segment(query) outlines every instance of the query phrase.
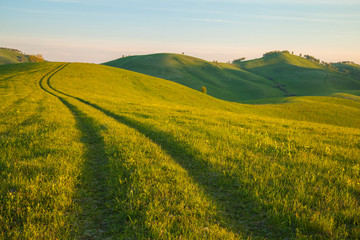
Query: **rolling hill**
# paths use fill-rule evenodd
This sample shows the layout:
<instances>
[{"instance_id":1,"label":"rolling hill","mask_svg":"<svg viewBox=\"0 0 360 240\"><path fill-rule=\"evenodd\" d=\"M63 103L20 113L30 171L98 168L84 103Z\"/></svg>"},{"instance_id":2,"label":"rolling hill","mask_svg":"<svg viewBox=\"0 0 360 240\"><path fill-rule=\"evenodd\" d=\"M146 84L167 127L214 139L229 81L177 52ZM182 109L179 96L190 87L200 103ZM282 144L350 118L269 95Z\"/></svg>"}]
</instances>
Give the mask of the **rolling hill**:
<instances>
[{"instance_id":1,"label":"rolling hill","mask_svg":"<svg viewBox=\"0 0 360 240\"><path fill-rule=\"evenodd\" d=\"M355 94L360 94L360 77L355 74L345 74L326 67L316 62L285 52L280 52L272 54L266 55L263 58L241 62L233 64L219 63L215 63L183 55L175 54L158 54L124 57L103 64L110 66L122 68L173 81L197 90L204 86L208 89L208 94L221 99L238 102L254 99L274 98L288 96L321 96L328 95L339 92L347 92Z\"/></svg>"},{"instance_id":2,"label":"rolling hill","mask_svg":"<svg viewBox=\"0 0 360 240\"><path fill-rule=\"evenodd\" d=\"M283 97L283 92L273 87L273 83L265 78L240 69L233 65L224 63L214 63L188 56L176 54L152 54L154 55L136 56L131 56L104 63L106 65L125 69L173 81L197 90L200 90L202 86L206 86L208 94L217 98L233 101L237 101L249 99Z\"/></svg>"},{"instance_id":3,"label":"rolling hill","mask_svg":"<svg viewBox=\"0 0 360 240\"><path fill-rule=\"evenodd\" d=\"M334 63L333 65L341 71L354 77L359 78L360 78L360 65L354 63L348 62L342 62L338 63Z\"/></svg>"},{"instance_id":4,"label":"rolling hill","mask_svg":"<svg viewBox=\"0 0 360 240\"><path fill-rule=\"evenodd\" d=\"M0 239L162 239L255 239L358 239L360 235L359 217L360 167L360 104L359 97L348 94L336 94L325 97L289 97L283 99L284 104L248 105L220 100L174 82L117 68L93 64L44 62L0 66L0 233Z\"/></svg>"},{"instance_id":5,"label":"rolling hill","mask_svg":"<svg viewBox=\"0 0 360 240\"><path fill-rule=\"evenodd\" d=\"M30 62L30 58L18 50L14 49L4 48L0 48L0 64L9 64L25 62Z\"/></svg>"},{"instance_id":6,"label":"rolling hill","mask_svg":"<svg viewBox=\"0 0 360 240\"><path fill-rule=\"evenodd\" d=\"M260 76L265 77L273 81L280 88L291 95L291 94L303 96L316 95L328 95L339 92L350 92L360 94L360 77L354 75L341 73L316 62L285 52L277 52L264 56L263 58L242 62L238 64L239 67L245 70Z\"/></svg>"},{"instance_id":7,"label":"rolling hill","mask_svg":"<svg viewBox=\"0 0 360 240\"><path fill-rule=\"evenodd\" d=\"M29 55L22 52L20 50L8 48L0 48L0 65L7 64L21 63L34 62L40 62L44 61L44 60L41 55Z\"/></svg>"}]
</instances>

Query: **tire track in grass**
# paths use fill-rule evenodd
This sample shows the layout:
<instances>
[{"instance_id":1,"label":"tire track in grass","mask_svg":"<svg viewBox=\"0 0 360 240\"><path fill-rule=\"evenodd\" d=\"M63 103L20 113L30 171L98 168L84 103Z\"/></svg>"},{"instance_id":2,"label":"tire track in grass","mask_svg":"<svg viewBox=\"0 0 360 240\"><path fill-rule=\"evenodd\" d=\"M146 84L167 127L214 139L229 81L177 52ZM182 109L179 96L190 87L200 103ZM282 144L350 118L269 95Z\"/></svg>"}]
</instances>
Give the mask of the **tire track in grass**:
<instances>
[{"instance_id":1,"label":"tire track in grass","mask_svg":"<svg viewBox=\"0 0 360 240\"><path fill-rule=\"evenodd\" d=\"M251 193L251 190L241 188L241 183L239 179L230 176L224 177L210 166L207 161L198 156L197 150L185 143L177 140L170 134L146 125L140 122L123 115L118 115L95 104L80 98L65 93L58 90L51 86L50 81L48 81L48 86L54 91L77 100L101 112L120 123L128 126L141 133L154 143L160 146L163 151L173 158L180 166L186 170L189 174L206 192L221 210L222 215L225 223L222 227L239 234L243 235L244 233L250 237L261 238L295 238L295 229L291 226L286 226L281 223L279 225L268 219L266 212L269 208L261 203L258 198ZM284 219L280 214L273 217L281 220L286 223L288 219Z\"/></svg>"},{"instance_id":2,"label":"tire track in grass","mask_svg":"<svg viewBox=\"0 0 360 240\"><path fill-rule=\"evenodd\" d=\"M109 194L106 179L109 170L107 165L108 159L105 150L105 144L103 138L100 133L100 126L94 120L64 98L49 90L44 86L44 82L48 83L53 76L69 64L63 64L46 74L39 82L41 89L59 99L70 111L76 121L76 128L81 132L81 136L80 140L84 145L86 149L84 155L85 161L83 165L82 174L80 178L79 189L79 196L74 200L79 204L81 211L76 217L79 230L78 234L80 239L104 239L109 237L110 229L110 219L112 219L112 212L108 205L110 201L108 198Z\"/></svg>"}]
</instances>

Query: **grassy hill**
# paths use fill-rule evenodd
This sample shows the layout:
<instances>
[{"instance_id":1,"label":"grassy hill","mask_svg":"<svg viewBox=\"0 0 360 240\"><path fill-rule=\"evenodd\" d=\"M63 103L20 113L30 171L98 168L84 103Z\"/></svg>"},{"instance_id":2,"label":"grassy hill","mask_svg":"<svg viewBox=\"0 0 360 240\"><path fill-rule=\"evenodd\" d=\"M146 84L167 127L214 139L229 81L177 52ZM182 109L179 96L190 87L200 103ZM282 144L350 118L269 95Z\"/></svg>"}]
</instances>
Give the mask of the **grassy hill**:
<instances>
[{"instance_id":1,"label":"grassy hill","mask_svg":"<svg viewBox=\"0 0 360 240\"><path fill-rule=\"evenodd\" d=\"M94 64L56 63L26 63L0 66L0 201L0 238L9 239L174 239L178 238L189 239L356 239L360 237L359 215L360 209L358 198L360 191L360 104L359 97L348 94L337 94L326 97L294 97L282 99L283 104L249 105L223 101L173 82L121 69Z\"/></svg>"},{"instance_id":2,"label":"grassy hill","mask_svg":"<svg viewBox=\"0 0 360 240\"><path fill-rule=\"evenodd\" d=\"M125 69L173 81L200 91L201 87L205 86L209 95L222 99L233 101L238 101L246 99L271 98L283 96L283 92L273 87L273 83L267 79L240 69L230 64L222 63L214 63L185 55L173 54L151 54L153 55L135 56L127 57L104 63L106 65Z\"/></svg>"},{"instance_id":3,"label":"grassy hill","mask_svg":"<svg viewBox=\"0 0 360 240\"><path fill-rule=\"evenodd\" d=\"M347 92L355 94L360 94L360 78L355 70L352 74L345 74L325 67L321 64L289 53L280 52L278 53L270 54L258 59L241 62L235 64L215 63L183 55L173 54L157 54L127 57L104 63L106 65L122 68L170 80L184 85L199 91L203 85L208 89L208 94L221 99L238 102L246 100L255 99L274 98L294 95L299 96L328 95L339 92Z\"/></svg>"},{"instance_id":4,"label":"grassy hill","mask_svg":"<svg viewBox=\"0 0 360 240\"><path fill-rule=\"evenodd\" d=\"M18 50L14 49L2 48L0 48L0 64L9 64L25 62L30 62L30 58Z\"/></svg>"},{"instance_id":5,"label":"grassy hill","mask_svg":"<svg viewBox=\"0 0 360 240\"><path fill-rule=\"evenodd\" d=\"M20 50L8 48L0 48L0 65L7 64L21 63L36 62L43 62L44 60L41 55L29 55L22 52Z\"/></svg>"},{"instance_id":6,"label":"grassy hill","mask_svg":"<svg viewBox=\"0 0 360 240\"><path fill-rule=\"evenodd\" d=\"M360 65L353 63L347 62L349 63L335 63L331 65L335 66L338 69L346 74L348 74L354 77L359 78L360 78ZM343 71L346 70L348 71Z\"/></svg>"},{"instance_id":7,"label":"grassy hill","mask_svg":"<svg viewBox=\"0 0 360 240\"><path fill-rule=\"evenodd\" d=\"M360 76L344 74L326 67L319 63L285 52L280 52L267 55L262 58L239 63L238 66L245 70L260 76L270 79L281 89L290 95L298 95L302 96L311 95L329 95L338 92L350 92L360 94Z\"/></svg>"}]
</instances>

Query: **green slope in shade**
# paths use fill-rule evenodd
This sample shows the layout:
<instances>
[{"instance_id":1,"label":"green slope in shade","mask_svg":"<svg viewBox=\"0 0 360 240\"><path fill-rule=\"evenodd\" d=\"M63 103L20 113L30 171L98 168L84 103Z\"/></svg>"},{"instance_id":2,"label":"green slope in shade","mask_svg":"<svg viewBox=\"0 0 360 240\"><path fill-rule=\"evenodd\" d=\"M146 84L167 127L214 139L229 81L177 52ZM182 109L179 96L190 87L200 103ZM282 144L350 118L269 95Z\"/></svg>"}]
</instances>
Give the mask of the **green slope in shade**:
<instances>
[{"instance_id":1,"label":"green slope in shade","mask_svg":"<svg viewBox=\"0 0 360 240\"><path fill-rule=\"evenodd\" d=\"M344 72L344 74L347 73L343 70L347 70L350 75L357 78L360 78L360 65L353 63L333 63L335 64L331 64L340 70Z\"/></svg>"},{"instance_id":2,"label":"green slope in shade","mask_svg":"<svg viewBox=\"0 0 360 240\"><path fill-rule=\"evenodd\" d=\"M196 90L200 90L202 86L206 87L209 95L225 100L239 102L250 100L274 98L290 96L322 96L340 92L345 92L355 94L357 90L360 90L360 78L355 70L352 74L345 74L325 67L321 64L304 58L287 53L282 52L264 56L263 58L233 64L209 62L204 60L184 55L162 53L164 54L158 54L124 57L105 63L105 65L122 68L173 81L187 86Z\"/></svg>"},{"instance_id":3,"label":"green slope in shade","mask_svg":"<svg viewBox=\"0 0 360 240\"><path fill-rule=\"evenodd\" d=\"M319 95L328 95L339 92L344 92L355 93L354 90L360 90L360 77L335 71L320 64L289 53L276 53L259 59L251 60L239 63L238 66L257 75L270 79L277 85L290 95L306 96Z\"/></svg>"},{"instance_id":4,"label":"green slope in shade","mask_svg":"<svg viewBox=\"0 0 360 240\"><path fill-rule=\"evenodd\" d=\"M272 82L265 78L256 75L238 68L232 64L220 63L214 63L185 55L173 54L153 54L151 55L124 57L104 64L110 66L122 68L173 81L187 86L196 90L200 90L202 86L205 86L209 95L222 99L232 101L239 101L247 99L282 97L284 93L278 89L274 88Z\"/></svg>"}]
</instances>

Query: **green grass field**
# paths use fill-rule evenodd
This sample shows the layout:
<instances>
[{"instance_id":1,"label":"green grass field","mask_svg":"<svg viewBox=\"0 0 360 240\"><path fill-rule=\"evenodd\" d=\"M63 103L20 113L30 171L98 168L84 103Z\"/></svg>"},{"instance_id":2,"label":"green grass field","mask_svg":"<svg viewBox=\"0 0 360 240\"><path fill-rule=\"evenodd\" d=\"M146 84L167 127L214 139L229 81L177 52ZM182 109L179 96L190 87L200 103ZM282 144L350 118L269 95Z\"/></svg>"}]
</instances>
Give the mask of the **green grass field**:
<instances>
[{"instance_id":1,"label":"green grass field","mask_svg":"<svg viewBox=\"0 0 360 240\"><path fill-rule=\"evenodd\" d=\"M224 63L210 62L189 56L176 54L158 54L134 56L120 58L103 64L121 68L173 81L197 90L200 90L202 86L206 87L209 95L222 99L235 102L244 102L251 100L278 98L296 95L297 96L325 96L340 92L360 95L359 91L353 92L354 89L360 89L360 69L359 65L353 64L334 64L340 70L347 69L351 72L347 74L342 71L335 71L316 62L288 53L281 52L265 56L261 58L252 60L244 61L232 64Z\"/></svg>"},{"instance_id":2,"label":"green grass field","mask_svg":"<svg viewBox=\"0 0 360 240\"><path fill-rule=\"evenodd\" d=\"M0 66L0 238L9 239L309 239L360 239L360 97L346 93L339 93L324 97L315 96L278 98L272 101L282 104L261 104L251 105L223 101L173 82L112 67L92 64L60 63L26 63Z\"/></svg>"}]
</instances>

